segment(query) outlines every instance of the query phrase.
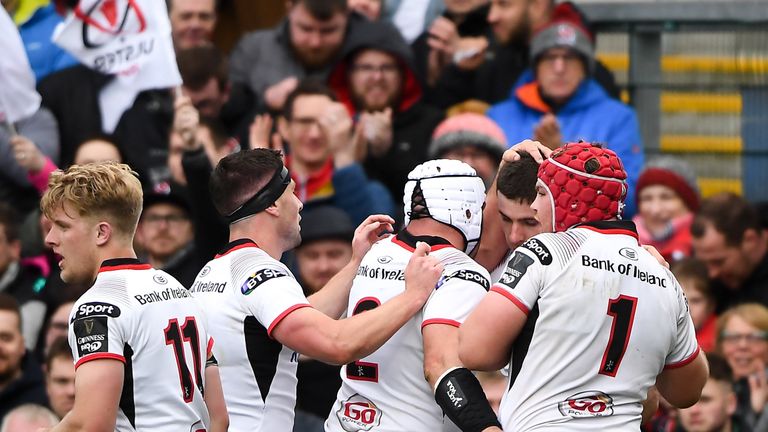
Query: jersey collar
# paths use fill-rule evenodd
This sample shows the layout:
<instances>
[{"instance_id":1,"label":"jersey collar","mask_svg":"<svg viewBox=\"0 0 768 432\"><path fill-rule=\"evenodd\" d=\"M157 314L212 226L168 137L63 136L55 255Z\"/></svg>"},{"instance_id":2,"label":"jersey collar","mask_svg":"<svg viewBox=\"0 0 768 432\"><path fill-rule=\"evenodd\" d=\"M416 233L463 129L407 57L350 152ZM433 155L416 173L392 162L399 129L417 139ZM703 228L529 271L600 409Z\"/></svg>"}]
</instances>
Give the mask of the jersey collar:
<instances>
[{"instance_id":1,"label":"jersey collar","mask_svg":"<svg viewBox=\"0 0 768 432\"><path fill-rule=\"evenodd\" d=\"M587 229L605 234L617 234L631 236L637 240L639 239L635 223L629 220L616 220L612 221L601 221L589 222L576 225L572 228L582 228Z\"/></svg>"},{"instance_id":2,"label":"jersey collar","mask_svg":"<svg viewBox=\"0 0 768 432\"><path fill-rule=\"evenodd\" d=\"M245 238L241 238L233 241L229 243L214 257L219 258L224 256L230 253L240 249L252 247L259 248L259 247L253 240Z\"/></svg>"},{"instance_id":3,"label":"jersey collar","mask_svg":"<svg viewBox=\"0 0 768 432\"><path fill-rule=\"evenodd\" d=\"M144 263L135 258L118 258L114 259L109 259L104 261L100 266L99 273L110 271L123 270L148 270L152 268L150 264Z\"/></svg>"},{"instance_id":4,"label":"jersey collar","mask_svg":"<svg viewBox=\"0 0 768 432\"><path fill-rule=\"evenodd\" d=\"M415 236L408 232L407 229L402 229L397 235L393 237L392 242L412 252L415 250L416 245L419 241L424 242L430 245L432 251L454 246L449 241L441 237L433 236Z\"/></svg>"}]
</instances>

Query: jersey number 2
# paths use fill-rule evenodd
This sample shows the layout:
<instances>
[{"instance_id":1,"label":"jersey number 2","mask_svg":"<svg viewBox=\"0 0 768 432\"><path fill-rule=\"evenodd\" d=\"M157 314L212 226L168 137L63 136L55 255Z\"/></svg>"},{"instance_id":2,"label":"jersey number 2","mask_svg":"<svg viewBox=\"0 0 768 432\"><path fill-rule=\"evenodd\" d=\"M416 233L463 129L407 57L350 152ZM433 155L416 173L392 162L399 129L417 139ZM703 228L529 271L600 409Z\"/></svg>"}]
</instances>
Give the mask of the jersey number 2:
<instances>
[{"instance_id":1,"label":"jersey number 2","mask_svg":"<svg viewBox=\"0 0 768 432\"><path fill-rule=\"evenodd\" d=\"M607 314L613 318L610 336L608 344L604 353L599 373L611 377L615 377L627 348L633 324L638 298L622 295L617 298L609 301Z\"/></svg>"},{"instance_id":2,"label":"jersey number 2","mask_svg":"<svg viewBox=\"0 0 768 432\"><path fill-rule=\"evenodd\" d=\"M177 319L171 319L164 331L166 345L171 345L173 349L178 369L182 395L186 403L192 402L194 395L194 384L203 394L202 364L202 360L200 356L200 344L196 322L194 317L187 317L183 325L180 328ZM194 380L187 364L183 342L189 343L193 357L194 369L195 375Z\"/></svg>"},{"instance_id":3,"label":"jersey number 2","mask_svg":"<svg viewBox=\"0 0 768 432\"><path fill-rule=\"evenodd\" d=\"M356 361L346 365L346 375L348 379L360 381L378 382L378 364L368 362ZM365 311L374 309L382 304L377 298L371 297L365 297L358 301L358 302L353 310L353 315L356 315Z\"/></svg>"}]
</instances>

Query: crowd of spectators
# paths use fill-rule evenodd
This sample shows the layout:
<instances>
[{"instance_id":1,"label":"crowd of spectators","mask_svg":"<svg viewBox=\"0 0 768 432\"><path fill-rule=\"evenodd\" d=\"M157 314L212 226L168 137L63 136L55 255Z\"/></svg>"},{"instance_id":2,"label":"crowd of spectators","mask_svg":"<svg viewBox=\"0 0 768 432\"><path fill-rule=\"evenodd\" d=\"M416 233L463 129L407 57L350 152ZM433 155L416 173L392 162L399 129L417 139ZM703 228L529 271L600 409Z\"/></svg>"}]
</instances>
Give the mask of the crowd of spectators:
<instances>
[{"instance_id":1,"label":"crowd of spectators","mask_svg":"<svg viewBox=\"0 0 768 432\"><path fill-rule=\"evenodd\" d=\"M170 273L188 288L203 265L227 242L227 226L214 211L207 185L211 170L222 157L246 147L281 149L302 203L302 244L283 258L295 271L307 295L317 291L350 260L353 229L370 214L389 214L400 224L405 216L401 198L408 171L433 158L459 159L473 166L490 190L505 149L523 139L536 139L552 149L576 140L601 142L620 156L629 175L624 218L635 221L642 243L654 246L670 264L686 294L701 348L710 354L711 374L701 402L686 410L660 409L646 431L768 430L768 236L758 208L735 194L720 194L702 200L691 166L671 156L645 158L635 111L620 101L612 74L595 58L595 35L576 5L548 0L426 0L295 0L288 2L286 17L276 27L244 34L229 56L210 41L218 18L215 0L167 0L182 87L143 91L109 136L102 129L98 92L115 77L91 70L49 41L54 26L62 20L51 2L40 0L2 0L2 4L18 26L43 100L38 112L16 124L14 132L0 125L0 417L3 431L47 426L71 409L74 398L74 369L66 339L67 318L74 302L88 287L66 285L60 280L56 256L44 244L48 225L37 206L52 171L69 165L114 160L128 163L138 172L145 190L144 208L135 239L143 260ZM340 383L337 369L303 357L300 361L297 430L320 430ZM490 398L500 380L496 374L482 375Z\"/></svg>"}]
</instances>

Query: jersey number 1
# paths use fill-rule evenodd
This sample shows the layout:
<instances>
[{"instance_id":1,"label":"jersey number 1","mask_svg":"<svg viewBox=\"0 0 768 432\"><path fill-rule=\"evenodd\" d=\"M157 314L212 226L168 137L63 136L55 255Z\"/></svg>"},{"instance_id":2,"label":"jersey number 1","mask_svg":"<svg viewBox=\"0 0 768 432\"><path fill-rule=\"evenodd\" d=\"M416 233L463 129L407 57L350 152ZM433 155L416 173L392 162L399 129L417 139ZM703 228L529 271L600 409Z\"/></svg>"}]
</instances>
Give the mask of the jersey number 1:
<instances>
[{"instance_id":1,"label":"jersey number 1","mask_svg":"<svg viewBox=\"0 0 768 432\"><path fill-rule=\"evenodd\" d=\"M609 301L607 314L613 318L610 336L602 361L599 373L611 377L615 377L627 348L633 324L638 298L622 295L617 298Z\"/></svg>"},{"instance_id":2,"label":"jersey number 1","mask_svg":"<svg viewBox=\"0 0 768 432\"><path fill-rule=\"evenodd\" d=\"M346 365L346 375L348 379L360 381L378 382L378 364L368 362L356 361ZM353 310L353 315L356 315L365 311L374 309L382 304L377 298L371 297L366 297L358 301L358 302Z\"/></svg>"},{"instance_id":3,"label":"jersey number 1","mask_svg":"<svg viewBox=\"0 0 768 432\"><path fill-rule=\"evenodd\" d=\"M198 332L196 322L194 317L187 317L183 325L180 328L177 319L173 319L169 320L168 326L164 329L166 345L171 345L173 349L178 369L182 395L186 403L192 402L194 395L194 388L195 382L202 395L203 391L202 366L202 360L200 356L200 346ZM193 357L195 375L193 384L193 378L186 361L185 352L183 342L189 343Z\"/></svg>"}]
</instances>

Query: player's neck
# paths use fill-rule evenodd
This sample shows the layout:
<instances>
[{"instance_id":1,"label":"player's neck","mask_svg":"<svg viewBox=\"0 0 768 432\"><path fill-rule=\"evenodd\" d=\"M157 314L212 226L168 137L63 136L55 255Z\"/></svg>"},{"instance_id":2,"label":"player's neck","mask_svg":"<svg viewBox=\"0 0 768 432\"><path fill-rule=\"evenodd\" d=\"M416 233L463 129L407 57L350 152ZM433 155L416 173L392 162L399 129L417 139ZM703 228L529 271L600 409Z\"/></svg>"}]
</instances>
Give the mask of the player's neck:
<instances>
[{"instance_id":1,"label":"player's neck","mask_svg":"<svg viewBox=\"0 0 768 432\"><path fill-rule=\"evenodd\" d=\"M287 248L284 244L283 239L277 234L278 230L267 221L265 221L257 215L230 226L230 242L240 239L249 239L254 241L260 248L274 259L279 260Z\"/></svg>"},{"instance_id":2,"label":"player's neck","mask_svg":"<svg viewBox=\"0 0 768 432\"><path fill-rule=\"evenodd\" d=\"M453 247L460 250L464 250L464 240L459 231L449 226L436 221L432 219L425 219L411 220L406 228L409 233L415 236L432 236L441 237L449 241Z\"/></svg>"},{"instance_id":3,"label":"player's neck","mask_svg":"<svg viewBox=\"0 0 768 432\"><path fill-rule=\"evenodd\" d=\"M137 255L133 249L132 245L120 244L112 244L103 247L97 251L97 255L100 264L107 260L113 259L124 258L137 258Z\"/></svg>"}]
</instances>

